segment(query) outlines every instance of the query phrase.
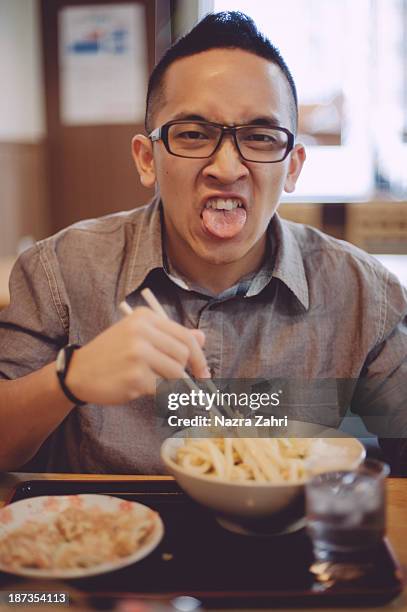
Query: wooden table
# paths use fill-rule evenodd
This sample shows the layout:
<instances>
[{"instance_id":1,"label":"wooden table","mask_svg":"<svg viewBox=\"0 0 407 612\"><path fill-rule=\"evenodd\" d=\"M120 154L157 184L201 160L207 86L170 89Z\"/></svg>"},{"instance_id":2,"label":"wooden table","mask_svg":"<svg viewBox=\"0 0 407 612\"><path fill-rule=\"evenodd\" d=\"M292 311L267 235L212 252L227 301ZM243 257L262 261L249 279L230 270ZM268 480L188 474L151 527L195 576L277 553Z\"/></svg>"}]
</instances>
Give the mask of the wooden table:
<instances>
[{"instance_id":1,"label":"wooden table","mask_svg":"<svg viewBox=\"0 0 407 612\"><path fill-rule=\"evenodd\" d=\"M407 478L393 478L388 480L388 485L387 489L388 497L387 511L388 535L395 552L405 571L407 570ZM122 480L139 480L145 478L141 476L105 476L101 475L45 474L9 473L0 475L0 508L9 497L14 487L22 481L34 479L56 479L67 480L72 478L80 480L109 480L113 479ZM383 608L387 610L394 610L407 612L407 588L402 595ZM381 608L346 608L355 612L376 612ZM336 608L331 612L340 612L340 609ZM164 477L154 477L160 480ZM273 612L279 611L273 608ZM326 608L324 612L330 612Z\"/></svg>"},{"instance_id":2,"label":"wooden table","mask_svg":"<svg viewBox=\"0 0 407 612\"><path fill-rule=\"evenodd\" d=\"M11 257L4 257L0 258L0 310L6 307L9 303L9 295L8 284L10 273L15 261L15 257L13 256Z\"/></svg>"}]
</instances>

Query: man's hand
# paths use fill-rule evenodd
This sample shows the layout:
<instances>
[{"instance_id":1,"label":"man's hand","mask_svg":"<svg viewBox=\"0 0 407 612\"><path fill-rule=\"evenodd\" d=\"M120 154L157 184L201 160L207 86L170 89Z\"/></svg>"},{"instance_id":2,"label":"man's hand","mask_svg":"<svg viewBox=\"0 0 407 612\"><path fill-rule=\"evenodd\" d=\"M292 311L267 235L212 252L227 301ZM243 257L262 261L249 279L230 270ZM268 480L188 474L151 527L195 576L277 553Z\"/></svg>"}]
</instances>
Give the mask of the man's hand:
<instances>
[{"instance_id":1,"label":"man's hand","mask_svg":"<svg viewBox=\"0 0 407 612\"><path fill-rule=\"evenodd\" d=\"M138 307L129 315L103 332L90 342L74 353L69 370L66 383L76 397L89 403L110 404L126 403L142 395L155 393L157 378L174 379L182 378L186 366L196 378L206 378L210 376L202 347L206 338L201 330L191 330L173 321L164 319L146 307Z\"/></svg>"}]
</instances>

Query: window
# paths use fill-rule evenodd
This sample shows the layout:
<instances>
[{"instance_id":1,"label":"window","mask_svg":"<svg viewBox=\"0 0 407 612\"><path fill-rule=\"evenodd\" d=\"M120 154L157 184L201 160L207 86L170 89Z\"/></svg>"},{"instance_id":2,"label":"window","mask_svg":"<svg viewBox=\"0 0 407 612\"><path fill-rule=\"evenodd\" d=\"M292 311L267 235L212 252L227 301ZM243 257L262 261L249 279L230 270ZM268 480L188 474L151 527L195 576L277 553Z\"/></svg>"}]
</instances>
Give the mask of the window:
<instances>
[{"instance_id":1,"label":"window","mask_svg":"<svg viewBox=\"0 0 407 612\"><path fill-rule=\"evenodd\" d=\"M280 50L292 73L297 86L300 106L299 137L307 146L307 160L295 193L284 197L285 200L307 200L342 201L371 199L381 190L390 191L394 196L402 198L407 195L407 181L405 169L407 165L407 0L281 0L271 0L264 2L249 0L214 0L213 10L240 10L251 16L260 28Z\"/></svg>"},{"instance_id":2,"label":"window","mask_svg":"<svg viewBox=\"0 0 407 612\"><path fill-rule=\"evenodd\" d=\"M407 41L407 0L377 0L373 3L375 23L375 40L376 60L373 80L375 89L373 111L373 125L372 130L375 140L375 150L377 157L377 181L378 187L389 191L396 197L401 199L407 197Z\"/></svg>"}]
</instances>

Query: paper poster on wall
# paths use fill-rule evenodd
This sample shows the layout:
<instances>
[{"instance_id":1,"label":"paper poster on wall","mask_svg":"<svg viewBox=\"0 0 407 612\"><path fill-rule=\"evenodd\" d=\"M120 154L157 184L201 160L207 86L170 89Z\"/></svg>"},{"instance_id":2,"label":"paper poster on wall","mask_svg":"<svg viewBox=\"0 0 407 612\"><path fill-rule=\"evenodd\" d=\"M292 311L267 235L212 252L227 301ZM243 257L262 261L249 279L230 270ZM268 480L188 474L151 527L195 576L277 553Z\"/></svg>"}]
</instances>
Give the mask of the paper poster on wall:
<instances>
[{"instance_id":1,"label":"paper poster on wall","mask_svg":"<svg viewBox=\"0 0 407 612\"><path fill-rule=\"evenodd\" d=\"M60 103L60 113L61 123L67 125L85 125L129 123L138 123L143 120L144 112L147 76L147 51L144 6L140 4L113 4L111 5L94 5L63 8L59 14Z\"/></svg>"}]
</instances>

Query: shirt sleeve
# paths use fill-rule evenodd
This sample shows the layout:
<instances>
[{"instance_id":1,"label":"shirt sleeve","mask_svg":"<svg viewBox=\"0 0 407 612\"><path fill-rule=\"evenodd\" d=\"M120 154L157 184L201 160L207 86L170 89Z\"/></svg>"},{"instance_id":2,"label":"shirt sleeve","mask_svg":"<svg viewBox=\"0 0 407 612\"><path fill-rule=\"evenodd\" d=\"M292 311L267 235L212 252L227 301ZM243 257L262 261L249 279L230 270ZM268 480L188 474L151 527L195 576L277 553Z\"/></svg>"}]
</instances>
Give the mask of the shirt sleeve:
<instances>
[{"instance_id":1,"label":"shirt sleeve","mask_svg":"<svg viewBox=\"0 0 407 612\"><path fill-rule=\"evenodd\" d=\"M54 360L59 349L67 343L69 324L68 308L61 297L61 291L55 273L55 267L50 264L44 243L39 243L20 255L12 271L10 279L10 305L0 312L0 379L15 379L37 370Z\"/></svg>"},{"instance_id":2,"label":"shirt sleeve","mask_svg":"<svg viewBox=\"0 0 407 612\"><path fill-rule=\"evenodd\" d=\"M352 410L362 417L368 429L379 437L379 443L394 472L407 475L407 291L392 274L387 273L381 301L378 294L378 300L380 323L380 336L377 343L367 356L352 402Z\"/></svg>"}]
</instances>

